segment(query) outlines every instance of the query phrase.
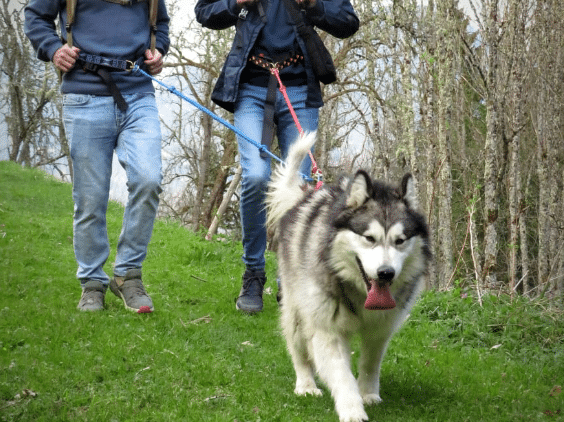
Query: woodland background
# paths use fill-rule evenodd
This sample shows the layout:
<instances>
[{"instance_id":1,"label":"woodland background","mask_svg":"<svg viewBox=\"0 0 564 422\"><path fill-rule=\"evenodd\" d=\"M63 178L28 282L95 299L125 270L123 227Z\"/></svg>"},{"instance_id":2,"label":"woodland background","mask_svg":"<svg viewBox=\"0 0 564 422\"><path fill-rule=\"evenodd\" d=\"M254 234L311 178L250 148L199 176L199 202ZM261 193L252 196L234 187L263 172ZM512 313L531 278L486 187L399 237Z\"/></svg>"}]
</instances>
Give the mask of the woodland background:
<instances>
[{"instance_id":1,"label":"woodland background","mask_svg":"<svg viewBox=\"0 0 564 422\"><path fill-rule=\"evenodd\" d=\"M394 0L352 0L361 22L359 33L343 41L319 32L332 53L339 73L339 82L323 87L325 106L321 109L319 138L315 155L326 181L362 166L378 177L394 181L409 171L417 181L421 209L428 216L436 262L428 279L429 288L444 289L462 285L475 287L479 298L485 291L547 297L562 304L564 288L563 136L564 78L564 2L557 0L467 0L463 12L458 0ZM165 186L160 212L205 235L224 198L229 200L219 230L230 236L240 236L237 190L229 191L237 182L237 151L234 133L192 106L160 88ZM23 32L23 1L0 0L0 128L6 128L9 159L22 165L41 168L65 180L72 181L72 164L61 118L61 98L53 65L39 62ZM210 101L210 95L233 38L233 32L202 29L176 2L168 1L170 15L175 16L171 30L172 45L161 78L222 117L232 119Z\"/></svg>"}]
</instances>

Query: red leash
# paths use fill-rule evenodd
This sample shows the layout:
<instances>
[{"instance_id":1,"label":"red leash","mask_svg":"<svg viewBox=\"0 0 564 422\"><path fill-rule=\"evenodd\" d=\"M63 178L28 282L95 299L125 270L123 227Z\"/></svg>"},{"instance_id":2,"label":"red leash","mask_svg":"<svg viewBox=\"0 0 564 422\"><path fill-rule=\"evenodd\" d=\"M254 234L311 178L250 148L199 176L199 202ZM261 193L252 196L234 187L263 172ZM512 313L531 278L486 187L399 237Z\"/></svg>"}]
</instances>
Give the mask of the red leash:
<instances>
[{"instance_id":1,"label":"red leash","mask_svg":"<svg viewBox=\"0 0 564 422\"><path fill-rule=\"evenodd\" d=\"M294 56L287 59L285 61L274 63L261 55L262 56L253 56L248 60L256 65L267 69L276 77L279 87L279 89L283 96L286 102L294 121L300 135L303 136L304 132L299 122L298 118L287 94L285 85L282 82L279 74L279 70L287 66L289 66L303 59L303 56L299 55ZM311 151L308 151L310 159L312 163L312 174L314 179L317 180L315 189L318 190L323 184L323 178L321 170L319 169Z\"/></svg>"},{"instance_id":2,"label":"red leash","mask_svg":"<svg viewBox=\"0 0 564 422\"><path fill-rule=\"evenodd\" d=\"M299 122L298 118L287 94L285 85L282 82L279 74L279 70L277 64L273 64L269 69L271 73L275 76L277 80L279 85L279 89L283 96L285 100L299 132L302 137L304 132ZM311 151L308 151L310 159L312 163L312 174L314 178L317 182L315 188L316 191L321 188L323 184L322 173L320 169L319 169Z\"/></svg>"}]
</instances>

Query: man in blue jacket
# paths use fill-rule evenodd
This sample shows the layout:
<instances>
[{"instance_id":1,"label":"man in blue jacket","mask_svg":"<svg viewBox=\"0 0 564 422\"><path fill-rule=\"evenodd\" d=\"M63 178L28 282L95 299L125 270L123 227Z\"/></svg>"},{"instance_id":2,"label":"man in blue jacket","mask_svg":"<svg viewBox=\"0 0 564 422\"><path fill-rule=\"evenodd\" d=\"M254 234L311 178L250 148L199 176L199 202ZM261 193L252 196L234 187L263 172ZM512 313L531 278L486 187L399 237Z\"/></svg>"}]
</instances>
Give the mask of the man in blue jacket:
<instances>
[{"instance_id":1,"label":"man in blue jacket","mask_svg":"<svg viewBox=\"0 0 564 422\"><path fill-rule=\"evenodd\" d=\"M72 25L67 26L67 6L73 0L30 0L25 9L25 32L41 60L50 61L63 73L61 88L63 95L63 119L73 165L74 232L74 249L78 267L77 275L83 291L77 308L84 311L96 311L104 308L104 296L108 287L123 300L126 308L138 312L153 312L153 304L142 283L141 272L157 211L161 189L161 140L160 125L152 81L138 72L131 72L132 65L137 64L153 75L162 71L163 59L169 48L168 26L169 20L164 0L158 0L155 28L151 29L149 15L150 1L82 0L77 1ZM106 216L114 150L127 175L128 198L114 265L114 276L111 281L103 269L110 250L106 226ZM61 28L68 28L62 39L56 31L55 22L58 18ZM152 30L156 49L150 49Z\"/></svg>"},{"instance_id":2,"label":"man in blue jacket","mask_svg":"<svg viewBox=\"0 0 564 422\"><path fill-rule=\"evenodd\" d=\"M225 62L212 94L213 101L234 114L234 125L252 139L270 141L262 129L275 124L278 143L283 159L292 143L298 136L298 131L290 112L281 94L277 92L274 101L274 112L264 119L268 93L273 92L270 71L261 66L268 62L285 63L280 71L280 76L303 130L307 132L317 130L319 108L323 105L320 84L314 73L304 42L298 34L295 24L286 10L284 0L198 0L195 8L196 20L205 27L221 30L236 25L236 33L231 50ZM238 310L249 313L261 312L263 306L262 293L266 281L264 256L267 241L264 199L270 175L270 162L268 158L262 157L259 150L238 136L239 153L242 170L242 186L240 209L243 232L243 260L246 266L241 289L235 305ZM315 26L339 38L349 37L358 30L359 21L349 0L292 0L298 4L306 24ZM302 167L303 174L309 174L311 163L307 158Z\"/></svg>"}]
</instances>

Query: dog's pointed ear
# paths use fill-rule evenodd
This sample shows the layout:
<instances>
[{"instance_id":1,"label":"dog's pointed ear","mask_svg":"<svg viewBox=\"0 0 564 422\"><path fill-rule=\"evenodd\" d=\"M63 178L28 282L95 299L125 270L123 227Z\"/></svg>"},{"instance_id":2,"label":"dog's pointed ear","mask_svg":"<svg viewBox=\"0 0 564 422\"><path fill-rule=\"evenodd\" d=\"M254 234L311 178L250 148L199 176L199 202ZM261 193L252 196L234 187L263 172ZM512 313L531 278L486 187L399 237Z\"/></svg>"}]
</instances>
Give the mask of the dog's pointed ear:
<instances>
[{"instance_id":1,"label":"dog's pointed ear","mask_svg":"<svg viewBox=\"0 0 564 422\"><path fill-rule=\"evenodd\" d=\"M364 204L367 200L373 196L373 186L372 181L369 175L363 170L359 170L355 175L349 185L347 198L346 203L347 208L357 208Z\"/></svg>"},{"instance_id":2,"label":"dog's pointed ear","mask_svg":"<svg viewBox=\"0 0 564 422\"><path fill-rule=\"evenodd\" d=\"M411 209L418 210L418 204L417 193L415 187L415 181L413 177L409 172L403 176L401 184L401 191L403 199Z\"/></svg>"}]
</instances>

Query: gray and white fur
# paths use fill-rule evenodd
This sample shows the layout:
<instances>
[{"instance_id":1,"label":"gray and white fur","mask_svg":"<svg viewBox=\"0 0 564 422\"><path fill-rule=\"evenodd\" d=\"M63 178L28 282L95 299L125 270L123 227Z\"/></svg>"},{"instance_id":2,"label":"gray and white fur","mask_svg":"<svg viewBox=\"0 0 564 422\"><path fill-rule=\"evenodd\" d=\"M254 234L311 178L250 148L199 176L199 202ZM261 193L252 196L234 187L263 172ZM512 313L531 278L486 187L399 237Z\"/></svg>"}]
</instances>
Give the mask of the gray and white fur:
<instances>
[{"instance_id":1,"label":"gray and white fur","mask_svg":"<svg viewBox=\"0 0 564 422\"><path fill-rule=\"evenodd\" d=\"M427 227L424 217L416 210L417 204L412 176L407 173L397 187L373 180L363 169L350 177L344 177L336 184L316 191L304 184L298 172L301 163L315 141L315 132L298 139L289 151L286 165L279 165L273 175L267 199L268 223L277 238L277 253L281 286L281 324L296 374L295 394L322 395L315 382L315 373L327 385L334 399L340 422L352 422L369 420L363 406L380 402L379 382L380 368L389 340L406 318L424 284L423 279L431 259ZM355 333L361 336L358 380L352 375L350 340ZM385 291L382 308L375 304L367 310L371 290Z\"/></svg>"}]
</instances>

